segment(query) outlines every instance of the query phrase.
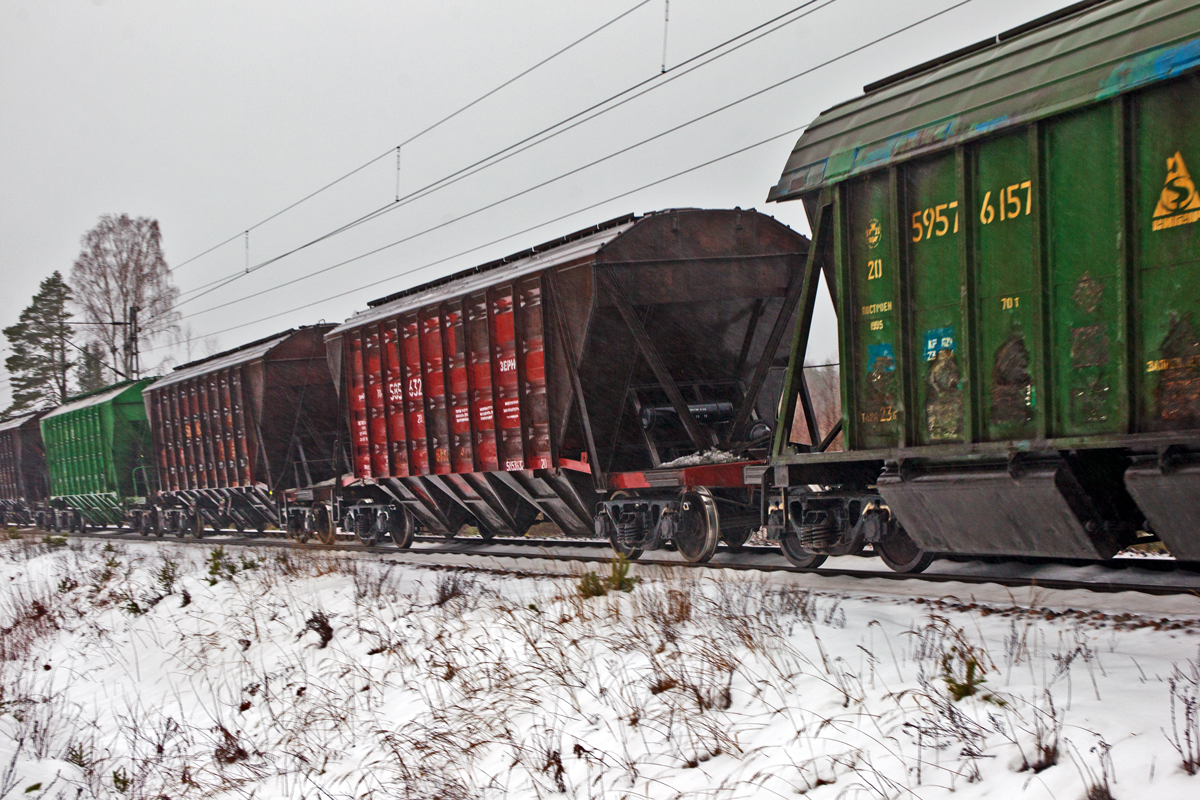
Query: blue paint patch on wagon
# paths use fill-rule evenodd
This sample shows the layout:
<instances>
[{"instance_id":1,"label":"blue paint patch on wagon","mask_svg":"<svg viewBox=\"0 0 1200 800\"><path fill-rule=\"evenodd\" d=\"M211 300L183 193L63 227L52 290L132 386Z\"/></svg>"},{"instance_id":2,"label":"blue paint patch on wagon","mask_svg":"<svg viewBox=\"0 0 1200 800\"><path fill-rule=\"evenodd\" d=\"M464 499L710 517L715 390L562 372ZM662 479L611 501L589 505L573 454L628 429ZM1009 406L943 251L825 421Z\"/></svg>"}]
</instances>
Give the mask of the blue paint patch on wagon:
<instances>
[{"instance_id":1,"label":"blue paint patch on wagon","mask_svg":"<svg viewBox=\"0 0 1200 800\"><path fill-rule=\"evenodd\" d=\"M923 337L923 360L928 361L935 360L939 351L944 350L949 350L953 353L956 349L953 326L926 330Z\"/></svg>"}]
</instances>

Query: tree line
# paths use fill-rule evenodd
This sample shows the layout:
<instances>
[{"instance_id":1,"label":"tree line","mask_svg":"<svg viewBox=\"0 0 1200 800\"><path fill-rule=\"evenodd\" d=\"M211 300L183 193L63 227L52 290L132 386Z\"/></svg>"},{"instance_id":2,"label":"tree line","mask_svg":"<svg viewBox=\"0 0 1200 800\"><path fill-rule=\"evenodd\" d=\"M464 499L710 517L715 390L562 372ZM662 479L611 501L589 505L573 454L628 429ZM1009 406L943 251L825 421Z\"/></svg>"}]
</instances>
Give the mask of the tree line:
<instances>
[{"instance_id":1,"label":"tree line","mask_svg":"<svg viewBox=\"0 0 1200 800\"><path fill-rule=\"evenodd\" d=\"M161 232L156 219L123 215L105 215L82 238L82 248L71 269L68 281L58 270L42 281L38 291L14 324L3 329L10 352L4 363L10 378L12 403L2 414L8 416L59 405L70 397L136 377L138 353L150 347L154 341L179 332L179 313L174 309L179 295L163 253Z\"/></svg>"}]
</instances>

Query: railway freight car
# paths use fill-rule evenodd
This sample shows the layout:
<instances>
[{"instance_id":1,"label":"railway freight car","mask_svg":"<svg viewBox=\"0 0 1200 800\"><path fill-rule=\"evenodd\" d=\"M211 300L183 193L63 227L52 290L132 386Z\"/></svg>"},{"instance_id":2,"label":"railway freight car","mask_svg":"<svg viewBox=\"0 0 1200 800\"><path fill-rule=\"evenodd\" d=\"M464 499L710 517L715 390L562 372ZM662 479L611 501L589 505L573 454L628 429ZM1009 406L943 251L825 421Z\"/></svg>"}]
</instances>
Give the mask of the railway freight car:
<instances>
[{"instance_id":1,"label":"railway freight car","mask_svg":"<svg viewBox=\"0 0 1200 800\"><path fill-rule=\"evenodd\" d=\"M812 301L818 267L832 273L840 331L845 454L806 452L790 443L782 425L764 478L775 501L770 528L794 562L809 565L870 542L896 570L922 569L935 552L1106 558L1152 531L1178 559L1200 560L1200 247L1200 195L1189 170L1200 166L1200 3L1196 0L1112 0L1081 3L866 87L862 96L821 113L799 139L770 200L801 200L817 234L806 274L805 303ZM795 403L808 333L803 326L796 337L782 418Z\"/></svg>"},{"instance_id":2,"label":"railway freight car","mask_svg":"<svg viewBox=\"0 0 1200 800\"><path fill-rule=\"evenodd\" d=\"M159 490L146 509L135 512L135 525L145 533L171 532L198 536L207 528L263 531L269 525L282 526L282 491L323 484L331 491L336 475L337 404L327 364L324 337L332 325L314 325L289 330L179 367L147 388L143 396L155 444ZM323 518L326 539L331 533L327 513Z\"/></svg>"},{"instance_id":3,"label":"railway freight car","mask_svg":"<svg viewBox=\"0 0 1200 800\"><path fill-rule=\"evenodd\" d=\"M44 442L49 490L49 505L41 525L55 531L82 531L91 526L119 526L127 522L129 509L144 504L153 487L154 456L141 393L153 378L116 384L75 398L45 414L40 420L41 434Z\"/></svg>"},{"instance_id":4,"label":"railway freight car","mask_svg":"<svg viewBox=\"0 0 1200 800\"><path fill-rule=\"evenodd\" d=\"M35 525L38 521L38 515L48 495L45 473L45 457L40 427L40 420L44 412L35 412L0 421L0 524Z\"/></svg>"},{"instance_id":5,"label":"railway freight car","mask_svg":"<svg viewBox=\"0 0 1200 800\"><path fill-rule=\"evenodd\" d=\"M672 541L691 562L710 558L721 534L735 548L758 526L756 488L743 480L743 466L767 455L807 239L757 211L680 209L613 220L500 260L377 301L327 336L332 375L342 395L355 479L348 491L342 525L370 543L385 534L406 547L416 526L450 537L469 524L483 536L522 535L541 514L569 535L606 536L629 557Z\"/></svg>"}]
</instances>

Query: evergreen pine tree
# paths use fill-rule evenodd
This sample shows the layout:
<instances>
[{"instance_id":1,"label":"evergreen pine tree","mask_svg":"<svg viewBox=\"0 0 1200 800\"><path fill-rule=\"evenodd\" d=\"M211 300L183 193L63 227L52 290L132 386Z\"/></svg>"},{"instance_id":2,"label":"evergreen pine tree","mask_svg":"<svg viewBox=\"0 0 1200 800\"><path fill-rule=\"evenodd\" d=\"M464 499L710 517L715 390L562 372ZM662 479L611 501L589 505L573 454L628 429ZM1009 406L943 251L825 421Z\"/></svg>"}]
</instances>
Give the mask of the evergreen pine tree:
<instances>
[{"instance_id":1,"label":"evergreen pine tree","mask_svg":"<svg viewBox=\"0 0 1200 800\"><path fill-rule=\"evenodd\" d=\"M72 295L60 272L56 271L42 282L30 305L22 311L17 323L4 329L3 333L8 340L11 354L5 361L6 370L11 374L12 404L6 412L10 414L27 412L42 407L62 404L68 395L68 373L75 363L68 355L70 328L65 322L72 316L66 307Z\"/></svg>"}]
</instances>

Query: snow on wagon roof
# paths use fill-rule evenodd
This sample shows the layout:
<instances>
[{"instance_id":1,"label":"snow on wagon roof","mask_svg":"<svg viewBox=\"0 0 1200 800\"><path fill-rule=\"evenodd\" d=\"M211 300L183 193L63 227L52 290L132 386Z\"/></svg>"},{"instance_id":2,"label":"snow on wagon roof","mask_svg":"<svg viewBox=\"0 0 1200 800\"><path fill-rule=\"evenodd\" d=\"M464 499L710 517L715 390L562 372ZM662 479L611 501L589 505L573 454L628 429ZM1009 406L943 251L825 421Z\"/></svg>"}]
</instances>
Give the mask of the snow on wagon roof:
<instances>
[{"instance_id":1,"label":"snow on wagon roof","mask_svg":"<svg viewBox=\"0 0 1200 800\"><path fill-rule=\"evenodd\" d=\"M497 284L510 282L525 275L593 254L634 226L639 218L629 215L569 236L539 246L518 254L451 275L446 278L405 291L376 302L368 310L360 312L325 335L327 339L345 331L379 320L393 317L401 313L470 294Z\"/></svg>"},{"instance_id":2,"label":"snow on wagon roof","mask_svg":"<svg viewBox=\"0 0 1200 800\"><path fill-rule=\"evenodd\" d=\"M1 421L0 422L0 432L11 430L22 426L43 412L39 410Z\"/></svg>"},{"instance_id":3,"label":"snow on wagon roof","mask_svg":"<svg viewBox=\"0 0 1200 800\"><path fill-rule=\"evenodd\" d=\"M142 381L128 381L96 392L66 403L47 413L42 419L45 420L93 406L100 405L113 400L130 389L136 387L140 384L144 385L149 382L144 378Z\"/></svg>"},{"instance_id":4,"label":"snow on wagon roof","mask_svg":"<svg viewBox=\"0 0 1200 800\"><path fill-rule=\"evenodd\" d=\"M155 391L193 378L263 358L273 349L294 334L297 329L290 329L284 332L217 355L177 367L172 373L158 380L150 390Z\"/></svg>"}]
</instances>

